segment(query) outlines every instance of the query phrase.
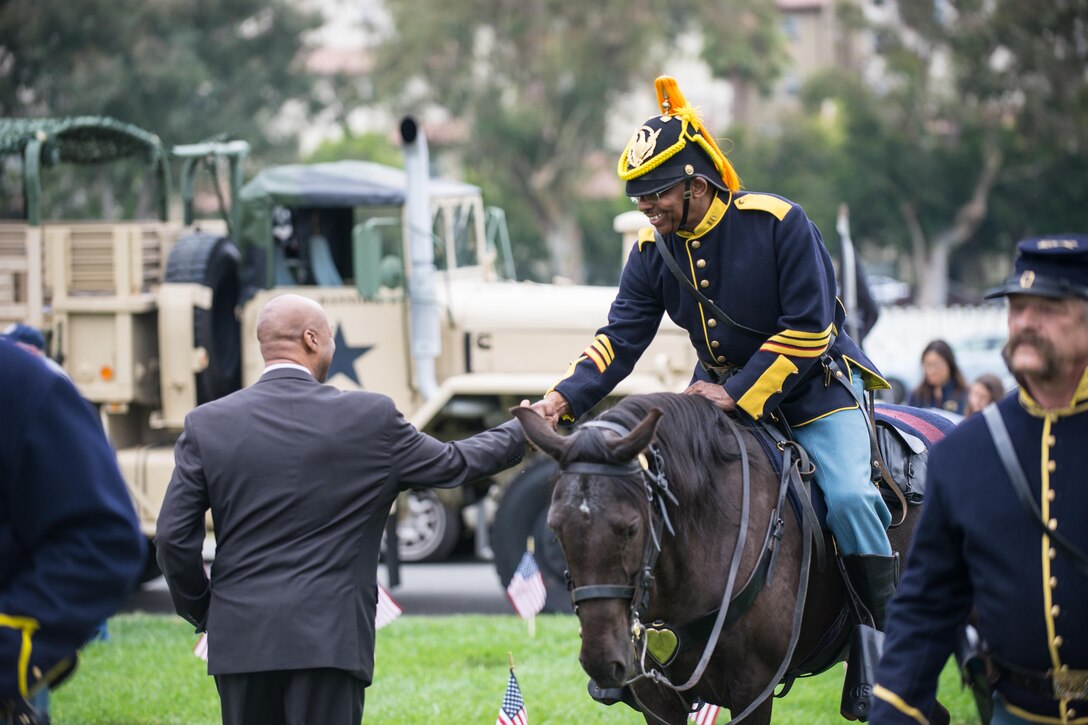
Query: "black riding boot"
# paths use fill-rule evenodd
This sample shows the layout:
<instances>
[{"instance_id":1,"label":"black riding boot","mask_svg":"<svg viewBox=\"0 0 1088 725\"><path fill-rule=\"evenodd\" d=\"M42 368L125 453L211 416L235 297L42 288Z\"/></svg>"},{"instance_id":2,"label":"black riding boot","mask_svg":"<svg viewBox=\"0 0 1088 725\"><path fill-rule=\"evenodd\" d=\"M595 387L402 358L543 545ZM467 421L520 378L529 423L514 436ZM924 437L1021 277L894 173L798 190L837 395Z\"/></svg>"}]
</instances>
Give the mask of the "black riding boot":
<instances>
[{"instance_id":1,"label":"black riding boot","mask_svg":"<svg viewBox=\"0 0 1088 725\"><path fill-rule=\"evenodd\" d=\"M845 719L867 721L871 710L872 688L875 683L875 670L882 652L888 602L896 588L898 571L898 556L860 555L842 556L850 587L855 592L857 603L867 610L873 621L872 627L863 622L856 625L853 630L847 670L839 712Z\"/></svg>"},{"instance_id":2,"label":"black riding boot","mask_svg":"<svg viewBox=\"0 0 1088 725\"><path fill-rule=\"evenodd\" d=\"M890 556L870 555L844 555L843 560L850 583L861 602L872 617L875 628L881 632L885 630L886 615L888 602L896 589L898 578L898 554Z\"/></svg>"}]
</instances>

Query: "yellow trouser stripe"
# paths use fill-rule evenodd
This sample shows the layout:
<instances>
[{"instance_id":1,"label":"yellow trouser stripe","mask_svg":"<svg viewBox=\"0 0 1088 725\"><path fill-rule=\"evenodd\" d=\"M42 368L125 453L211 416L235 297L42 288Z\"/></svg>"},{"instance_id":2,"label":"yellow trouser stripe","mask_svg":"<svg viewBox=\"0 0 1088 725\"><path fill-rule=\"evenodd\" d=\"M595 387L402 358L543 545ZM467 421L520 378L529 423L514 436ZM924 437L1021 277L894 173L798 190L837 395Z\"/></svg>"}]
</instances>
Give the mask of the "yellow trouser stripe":
<instances>
[{"instance_id":1,"label":"yellow trouser stripe","mask_svg":"<svg viewBox=\"0 0 1088 725\"><path fill-rule=\"evenodd\" d=\"M27 678L32 645L31 640L32 635L39 627L38 621L32 618L0 614L0 627L7 627L21 630L22 636L22 642L17 669L17 681L20 694L24 698L29 697Z\"/></svg>"},{"instance_id":2,"label":"yellow trouser stripe","mask_svg":"<svg viewBox=\"0 0 1088 725\"><path fill-rule=\"evenodd\" d=\"M907 704L901 697L880 685L875 684L872 691L873 696L877 697L887 702L905 715L912 718L922 725L928 725L928 719L917 709Z\"/></svg>"}]
</instances>

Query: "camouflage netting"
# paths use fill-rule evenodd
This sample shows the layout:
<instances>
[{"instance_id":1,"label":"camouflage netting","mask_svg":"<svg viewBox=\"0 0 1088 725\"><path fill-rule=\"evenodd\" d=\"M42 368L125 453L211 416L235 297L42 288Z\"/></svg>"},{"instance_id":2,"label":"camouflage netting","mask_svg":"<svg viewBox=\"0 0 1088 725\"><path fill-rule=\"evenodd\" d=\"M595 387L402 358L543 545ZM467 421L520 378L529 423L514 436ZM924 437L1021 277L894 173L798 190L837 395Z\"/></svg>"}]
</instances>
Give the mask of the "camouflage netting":
<instances>
[{"instance_id":1,"label":"camouflage netting","mask_svg":"<svg viewBox=\"0 0 1088 725\"><path fill-rule=\"evenodd\" d=\"M22 154L27 144L36 137L44 141L41 156L43 163L95 163L112 161L126 157L143 155L149 162L165 158L165 150L158 136L132 125L106 117L85 116L68 118L0 118L0 154Z\"/></svg>"}]
</instances>

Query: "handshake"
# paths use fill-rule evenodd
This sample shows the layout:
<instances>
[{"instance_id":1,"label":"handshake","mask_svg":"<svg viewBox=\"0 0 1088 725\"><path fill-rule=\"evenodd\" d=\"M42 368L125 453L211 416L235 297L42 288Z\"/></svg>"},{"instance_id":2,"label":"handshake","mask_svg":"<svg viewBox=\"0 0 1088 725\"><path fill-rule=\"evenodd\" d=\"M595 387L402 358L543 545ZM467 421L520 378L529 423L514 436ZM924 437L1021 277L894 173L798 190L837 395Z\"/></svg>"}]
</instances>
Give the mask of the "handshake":
<instances>
[{"instance_id":1,"label":"handshake","mask_svg":"<svg viewBox=\"0 0 1088 725\"><path fill-rule=\"evenodd\" d=\"M551 391L543 399L531 404L527 398L521 402L521 407L529 407L542 416L554 430L562 418L570 413L570 406L564 397L559 392Z\"/></svg>"}]
</instances>

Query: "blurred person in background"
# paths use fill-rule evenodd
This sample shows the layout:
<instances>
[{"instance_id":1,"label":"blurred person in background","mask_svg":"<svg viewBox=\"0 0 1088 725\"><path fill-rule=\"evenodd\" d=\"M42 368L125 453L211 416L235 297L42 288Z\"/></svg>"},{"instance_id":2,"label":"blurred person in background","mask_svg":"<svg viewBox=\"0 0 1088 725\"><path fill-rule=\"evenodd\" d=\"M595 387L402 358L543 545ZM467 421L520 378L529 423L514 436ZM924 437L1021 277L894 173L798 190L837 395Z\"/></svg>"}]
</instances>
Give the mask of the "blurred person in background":
<instances>
[{"instance_id":1,"label":"blurred person in background","mask_svg":"<svg viewBox=\"0 0 1088 725\"><path fill-rule=\"evenodd\" d=\"M54 360L47 355L45 337L40 330L30 325L19 323L13 323L4 329L0 336L6 338L21 348L42 359L43 363L52 371L64 377L68 377L67 372Z\"/></svg>"},{"instance_id":2,"label":"blurred person in background","mask_svg":"<svg viewBox=\"0 0 1088 725\"><path fill-rule=\"evenodd\" d=\"M998 376L990 373L983 373L971 384L968 394L967 417L977 413L992 402L999 400L1005 395L1004 385Z\"/></svg>"},{"instance_id":3,"label":"blurred person in background","mask_svg":"<svg viewBox=\"0 0 1088 725\"><path fill-rule=\"evenodd\" d=\"M144 565L145 546L132 503L98 418L68 379L46 368L39 355L7 336L0 336L0 497L0 722L48 723L48 715L34 706L44 689L60 683L75 667L76 653L106 618L116 613L134 589Z\"/></svg>"},{"instance_id":4,"label":"blurred person in background","mask_svg":"<svg viewBox=\"0 0 1088 725\"><path fill-rule=\"evenodd\" d=\"M921 358L923 370L923 379L907 398L906 405L923 408L932 408L959 416L964 415L966 411L968 386L958 365L953 351L947 342L938 338L930 342L923 351Z\"/></svg>"}]
</instances>

